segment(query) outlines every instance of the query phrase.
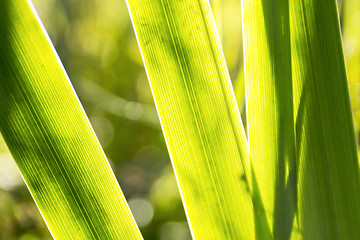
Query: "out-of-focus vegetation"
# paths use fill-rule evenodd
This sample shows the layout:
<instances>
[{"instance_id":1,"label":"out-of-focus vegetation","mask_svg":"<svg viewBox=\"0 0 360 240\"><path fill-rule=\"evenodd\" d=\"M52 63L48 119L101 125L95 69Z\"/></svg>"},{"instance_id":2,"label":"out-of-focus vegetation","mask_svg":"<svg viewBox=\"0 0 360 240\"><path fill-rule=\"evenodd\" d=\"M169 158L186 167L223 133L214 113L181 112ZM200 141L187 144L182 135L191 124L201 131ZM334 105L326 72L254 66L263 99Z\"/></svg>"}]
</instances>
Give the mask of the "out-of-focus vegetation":
<instances>
[{"instance_id":1,"label":"out-of-focus vegetation","mask_svg":"<svg viewBox=\"0 0 360 240\"><path fill-rule=\"evenodd\" d=\"M127 9L124 1L114 0L103 1L97 0L32 0L66 69L110 162L145 239L170 239L178 240L191 238L178 190L154 106L151 93ZM23 240L52 239L18 172L17 168L3 141L0 139L0 239L18 239ZM360 120L360 105L359 101L360 87L360 2L356 0L345 0L341 9L344 44L357 136L359 136ZM235 84L237 79L241 79L242 53L240 0L212 0L211 3L229 70Z\"/></svg>"}]
</instances>

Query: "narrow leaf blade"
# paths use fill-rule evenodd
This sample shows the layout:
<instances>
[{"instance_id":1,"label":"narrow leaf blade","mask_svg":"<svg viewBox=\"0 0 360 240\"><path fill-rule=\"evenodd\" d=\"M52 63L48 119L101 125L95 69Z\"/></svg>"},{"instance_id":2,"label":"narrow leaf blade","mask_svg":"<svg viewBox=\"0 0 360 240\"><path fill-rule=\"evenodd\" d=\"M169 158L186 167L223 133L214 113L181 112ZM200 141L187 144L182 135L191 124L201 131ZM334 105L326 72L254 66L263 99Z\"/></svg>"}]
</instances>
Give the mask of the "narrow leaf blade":
<instances>
[{"instance_id":1,"label":"narrow leaf blade","mask_svg":"<svg viewBox=\"0 0 360 240\"><path fill-rule=\"evenodd\" d=\"M340 30L335 0L295 0L290 3L293 78L294 90L294 101L296 125L296 140L299 156L299 193L298 208L299 230L305 239L360 239L359 225L360 219L360 189L359 166L352 114L341 40Z\"/></svg>"},{"instance_id":2,"label":"narrow leaf blade","mask_svg":"<svg viewBox=\"0 0 360 240\"><path fill-rule=\"evenodd\" d=\"M208 1L202 0L173 1L169 0L127 0L128 5L138 40L166 140L181 192L183 201L194 239L254 239L254 228L251 199L246 179L249 179L248 149L242 124L222 52Z\"/></svg>"},{"instance_id":3,"label":"narrow leaf blade","mask_svg":"<svg viewBox=\"0 0 360 240\"><path fill-rule=\"evenodd\" d=\"M266 239L274 237L276 239L288 239L291 235L296 208L296 175L295 144L292 96L291 57L289 15L289 1L277 0L270 1L262 0L243 0L244 56L248 136L250 148L251 162L259 190L259 197L263 203L268 225L262 226L263 230L257 235L257 239Z\"/></svg>"},{"instance_id":4,"label":"narrow leaf blade","mask_svg":"<svg viewBox=\"0 0 360 240\"><path fill-rule=\"evenodd\" d=\"M0 2L0 130L17 164L28 187L54 238L59 239L143 239L131 214L124 197L106 158L61 64L31 3L25 0L5 0Z\"/></svg>"}]
</instances>

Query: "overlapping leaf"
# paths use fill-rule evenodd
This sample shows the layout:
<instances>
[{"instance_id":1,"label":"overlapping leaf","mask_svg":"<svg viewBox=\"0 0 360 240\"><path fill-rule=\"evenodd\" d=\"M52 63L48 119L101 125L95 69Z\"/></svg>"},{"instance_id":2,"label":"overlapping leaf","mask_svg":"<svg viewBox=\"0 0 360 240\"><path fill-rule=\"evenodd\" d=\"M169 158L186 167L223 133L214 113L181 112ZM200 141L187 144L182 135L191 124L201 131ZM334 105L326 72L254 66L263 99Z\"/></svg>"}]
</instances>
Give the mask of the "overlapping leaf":
<instances>
[{"instance_id":1,"label":"overlapping leaf","mask_svg":"<svg viewBox=\"0 0 360 240\"><path fill-rule=\"evenodd\" d=\"M296 125L296 140L299 164L298 169L298 230L302 235L304 239L360 239L359 225L360 221L360 192L359 165L347 80L338 18L335 0L295 0L290 3L292 63L292 68L294 91L294 101Z\"/></svg>"},{"instance_id":2,"label":"overlapping leaf","mask_svg":"<svg viewBox=\"0 0 360 240\"><path fill-rule=\"evenodd\" d=\"M260 195L263 203L267 218L267 231L272 233L264 233L265 229L257 235L257 239L267 239L273 237L277 239L288 239L292 231L296 202L296 174L292 95L290 38L288 1L243 0L244 47L246 98L248 133L251 156L251 163L255 177L258 181Z\"/></svg>"}]
</instances>

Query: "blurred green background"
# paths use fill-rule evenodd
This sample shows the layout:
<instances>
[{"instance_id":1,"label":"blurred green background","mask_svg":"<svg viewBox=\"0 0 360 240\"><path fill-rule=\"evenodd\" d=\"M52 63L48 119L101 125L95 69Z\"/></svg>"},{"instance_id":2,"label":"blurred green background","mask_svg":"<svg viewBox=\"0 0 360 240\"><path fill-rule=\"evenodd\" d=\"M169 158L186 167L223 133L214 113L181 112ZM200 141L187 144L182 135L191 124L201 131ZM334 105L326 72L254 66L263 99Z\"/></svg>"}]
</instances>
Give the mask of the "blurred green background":
<instances>
[{"instance_id":1,"label":"blurred green background","mask_svg":"<svg viewBox=\"0 0 360 240\"><path fill-rule=\"evenodd\" d=\"M145 239L176 240L192 239L189 230L169 158L140 54L127 9L124 0L32 0L51 38L107 156ZM2 138L0 138L0 239L15 239L26 240L51 239L51 235L40 215ZM244 114L244 90L242 76L242 40L240 0L210 0L230 74L234 84L240 110ZM347 67L357 136L359 143L360 115L360 0L344 0L338 1Z\"/></svg>"}]
</instances>

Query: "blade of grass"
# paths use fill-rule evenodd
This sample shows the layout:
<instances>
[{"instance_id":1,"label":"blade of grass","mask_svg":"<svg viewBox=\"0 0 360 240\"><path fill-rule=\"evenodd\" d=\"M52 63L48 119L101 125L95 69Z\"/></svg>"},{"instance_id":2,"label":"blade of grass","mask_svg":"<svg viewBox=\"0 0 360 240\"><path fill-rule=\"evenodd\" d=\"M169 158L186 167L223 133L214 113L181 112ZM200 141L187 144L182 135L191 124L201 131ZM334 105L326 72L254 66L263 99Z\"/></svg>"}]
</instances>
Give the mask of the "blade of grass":
<instances>
[{"instance_id":1,"label":"blade of grass","mask_svg":"<svg viewBox=\"0 0 360 240\"><path fill-rule=\"evenodd\" d=\"M267 217L268 227L275 239L289 239L292 231L296 202L296 187L295 142L293 119L291 59L289 16L289 2L281 0L243 0L244 57L248 135L251 157L251 162L259 187L260 194ZM257 239L265 239L263 234L258 234Z\"/></svg>"},{"instance_id":2,"label":"blade of grass","mask_svg":"<svg viewBox=\"0 0 360 240\"><path fill-rule=\"evenodd\" d=\"M0 6L0 130L43 217L55 239L143 239L131 214L124 197L112 172L104 154L52 45L31 3L25 0L2 0Z\"/></svg>"},{"instance_id":3,"label":"blade of grass","mask_svg":"<svg viewBox=\"0 0 360 240\"><path fill-rule=\"evenodd\" d=\"M176 174L186 212L194 239L254 239L254 226L250 190L249 180L251 175L248 160L249 151L233 91L208 1L200 0L196 1L190 0L179 1L165 0L128 0L127 2L143 58L171 158Z\"/></svg>"},{"instance_id":4,"label":"blade of grass","mask_svg":"<svg viewBox=\"0 0 360 240\"><path fill-rule=\"evenodd\" d=\"M299 157L299 189L298 210L299 230L302 234L303 239L360 239L360 231L359 227L360 217L360 191L359 166L352 114L341 40L340 29L335 0L295 0L290 3L292 62L292 66L296 128L296 141Z\"/></svg>"},{"instance_id":5,"label":"blade of grass","mask_svg":"<svg viewBox=\"0 0 360 240\"><path fill-rule=\"evenodd\" d=\"M244 65L242 64L240 68L239 72L236 78L234 85L234 93L236 98L237 104L239 108L245 129L246 129L246 118L245 99L245 82L244 69Z\"/></svg>"},{"instance_id":6,"label":"blade of grass","mask_svg":"<svg viewBox=\"0 0 360 240\"><path fill-rule=\"evenodd\" d=\"M360 101L359 97L360 87L360 1L356 0L348 0L344 2L343 11L343 29L344 51L346 59L346 66L350 88L351 98L352 107L355 119L355 123L357 138L360 142Z\"/></svg>"}]
</instances>

